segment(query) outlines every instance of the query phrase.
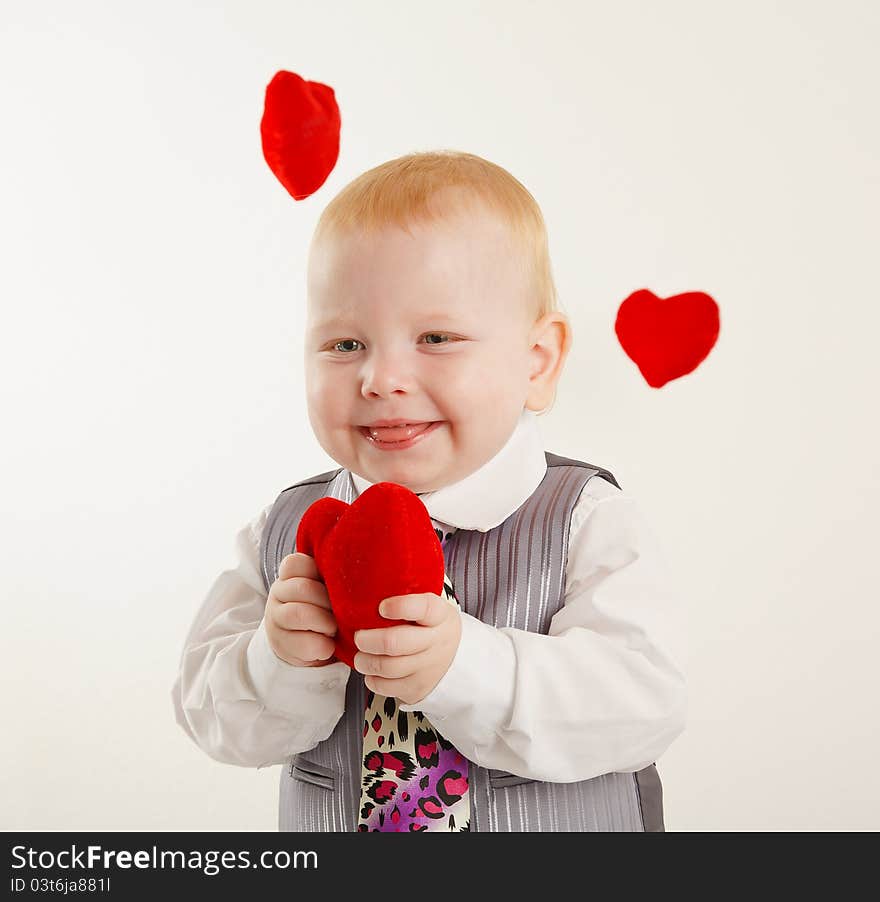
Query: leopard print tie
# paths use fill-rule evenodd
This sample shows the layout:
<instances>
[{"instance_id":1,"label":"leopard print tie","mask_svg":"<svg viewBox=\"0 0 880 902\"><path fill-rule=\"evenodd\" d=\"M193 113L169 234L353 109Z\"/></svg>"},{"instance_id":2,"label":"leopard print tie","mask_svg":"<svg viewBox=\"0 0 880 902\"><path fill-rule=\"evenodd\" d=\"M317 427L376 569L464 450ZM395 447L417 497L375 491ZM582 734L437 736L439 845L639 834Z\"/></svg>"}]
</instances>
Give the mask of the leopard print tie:
<instances>
[{"instance_id":1,"label":"leopard print tie","mask_svg":"<svg viewBox=\"0 0 880 902\"><path fill-rule=\"evenodd\" d=\"M379 695L367 689L364 721L361 795L358 832L376 832L469 831L470 818L468 760L444 738L423 713L401 711L397 699ZM449 577L444 577L443 596L447 602L458 606ZM455 530L432 521L443 546Z\"/></svg>"}]
</instances>

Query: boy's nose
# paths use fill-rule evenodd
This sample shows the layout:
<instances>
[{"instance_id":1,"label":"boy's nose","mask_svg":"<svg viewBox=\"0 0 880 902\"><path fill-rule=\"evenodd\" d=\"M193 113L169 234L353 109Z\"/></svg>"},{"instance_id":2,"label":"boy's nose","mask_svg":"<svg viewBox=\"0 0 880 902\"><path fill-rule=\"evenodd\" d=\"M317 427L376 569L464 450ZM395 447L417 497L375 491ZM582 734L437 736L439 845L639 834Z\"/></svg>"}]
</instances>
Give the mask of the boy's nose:
<instances>
[{"instance_id":1,"label":"boy's nose","mask_svg":"<svg viewBox=\"0 0 880 902\"><path fill-rule=\"evenodd\" d=\"M363 370L361 394L367 398L385 397L400 392L406 393L411 390L412 381L410 376L406 373L401 361L396 361L389 359L371 361Z\"/></svg>"}]
</instances>

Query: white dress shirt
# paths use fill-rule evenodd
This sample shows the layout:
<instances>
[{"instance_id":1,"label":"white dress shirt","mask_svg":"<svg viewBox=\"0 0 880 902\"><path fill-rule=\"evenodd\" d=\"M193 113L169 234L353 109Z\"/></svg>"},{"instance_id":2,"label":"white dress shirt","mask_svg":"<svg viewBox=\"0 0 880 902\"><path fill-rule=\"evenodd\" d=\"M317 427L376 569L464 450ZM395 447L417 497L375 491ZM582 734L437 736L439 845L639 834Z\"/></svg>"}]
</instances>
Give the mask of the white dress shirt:
<instances>
[{"instance_id":1,"label":"white dress shirt","mask_svg":"<svg viewBox=\"0 0 880 902\"><path fill-rule=\"evenodd\" d=\"M634 772L656 761L684 728L687 706L685 679L677 660L681 640L676 599L660 545L631 497L598 475L588 481L572 512L563 605L553 617L547 635L511 628L495 628L463 612L461 642L450 667L433 690L417 703L400 707L422 712L473 763L540 780L571 782L611 772ZM259 557L260 537L273 501L236 534L237 566L220 574L208 592L186 639L172 695L178 723L209 756L226 763L260 767L283 763L291 754L309 750L331 734L343 711L350 668L343 661L316 667L295 667L276 657L268 642L263 620L266 598ZM533 493L547 471L538 415L525 410L507 444L488 462L460 482L420 496L436 527L487 531L499 525ZM350 473L355 497L372 484L359 475Z\"/></svg>"}]
</instances>

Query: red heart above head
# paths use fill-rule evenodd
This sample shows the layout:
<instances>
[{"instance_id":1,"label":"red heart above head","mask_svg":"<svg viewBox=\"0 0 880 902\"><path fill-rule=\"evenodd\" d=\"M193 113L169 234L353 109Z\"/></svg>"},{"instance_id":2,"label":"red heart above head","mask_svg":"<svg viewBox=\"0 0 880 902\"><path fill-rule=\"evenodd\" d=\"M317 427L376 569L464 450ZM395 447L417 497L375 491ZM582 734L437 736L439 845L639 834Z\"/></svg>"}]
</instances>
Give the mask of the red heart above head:
<instances>
[{"instance_id":1,"label":"red heart above head","mask_svg":"<svg viewBox=\"0 0 880 902\"><path fill-rule=\"evenodd\" d=\"M337 499L323 498L313 503L302 517L296 535L296 550L312 556L325 585L338 628L336 636L336 656L351 667L357 650L353 640L355 631L396 625L407 621L386 619L377 612L382 599L397 595L424 593L442 594L445 567L442 547L423 503L414 492L396 483L382 482L370 486L350 505Z\"/></svg>"},{"instance_id":2,"label":"red heart above head","mask_svg":"<svg viewBox=\"0 0 880 902\"><path fill-rule=\"evenodd\" d=\"M305 80L293 72L279 70L266 88L264 110L260 126L263 155L271 170L295 200L301 200L312 194L323 184L334 167L338 158L340 138L340 114L333 89L325 84Z\"/></svg>"},{"instance_id":3,"label":"red heart above head","mask_svg":"<svg viewBox=\"0 0 880 902\"><path fill-rule=\"evenodd\" d=\"M707 356L716 342L720 327L718 306L710 296L701 292L689 292L662 299L646 288L635 292L625 299L619 308L615 324L615 332L624 351L636 364L650 386L659 388L669 381L692 372Z\"/></svg>"}]
</instances>

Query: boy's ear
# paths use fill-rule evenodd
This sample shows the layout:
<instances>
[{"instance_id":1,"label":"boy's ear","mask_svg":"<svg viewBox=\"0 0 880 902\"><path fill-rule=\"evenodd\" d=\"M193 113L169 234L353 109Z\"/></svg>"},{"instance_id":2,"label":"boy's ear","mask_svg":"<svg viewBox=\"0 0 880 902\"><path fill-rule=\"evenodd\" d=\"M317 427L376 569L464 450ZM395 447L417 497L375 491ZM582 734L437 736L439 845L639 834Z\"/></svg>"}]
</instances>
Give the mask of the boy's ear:
<instances>
[{"instance_id":1,"label":"boy's ear","mask_svg":"<svg viewBox=\"0 0 880 902\"><path fill-rule=\"evenodd\" d=\"M525 407L530 410L539 412L549 407L555 398L557 384L561 375L565 360L572 343L572 330L567 316L559 311L552 311L545 314L536 321L530 330L528 340L528 352L531 359L530 365L529 388L526 399Z\"/></svg>"}]
</instances>

